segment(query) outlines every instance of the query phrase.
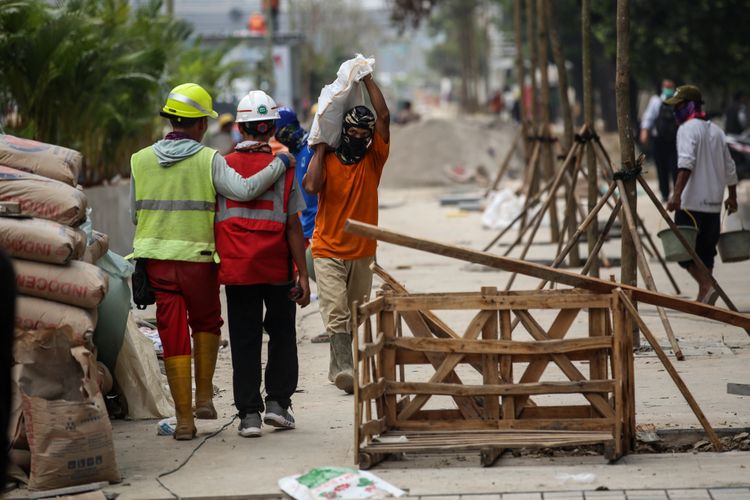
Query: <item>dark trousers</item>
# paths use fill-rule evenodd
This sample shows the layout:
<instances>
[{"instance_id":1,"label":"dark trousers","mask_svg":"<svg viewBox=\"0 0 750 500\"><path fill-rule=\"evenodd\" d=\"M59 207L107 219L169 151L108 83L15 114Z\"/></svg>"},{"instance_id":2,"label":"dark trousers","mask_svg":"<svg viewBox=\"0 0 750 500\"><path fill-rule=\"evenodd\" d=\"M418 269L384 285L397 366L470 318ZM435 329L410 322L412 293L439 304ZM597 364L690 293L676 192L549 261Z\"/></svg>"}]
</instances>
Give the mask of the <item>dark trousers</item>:
<instances>
[{"instance_id":1,"label":"dark trousers","mask_svg":"<svg viewBox=\"0 0 750 500\"><path fill-rule=\"evenodd\" d=\"M261 355L263 326L269 334L268 353L265 374L266 401L277 401L284 409L291 405L291 398L297 387L298 375L298 367L295 320L296 304L288 298L291 285L260 285L226 285L229 330L233 370L233 386L235 405L242 418L245 414L264 411L264 403L260 392L261 376Z\"/></svg>"},{"instance_id":2,"label":"dark trousers","mask_svg":"<svg viewBox=\"0 0 750 500\"><path fill-rule=\"evenodd\" d=\"M657 171L660 192L663 200L668 200L670 193L670 182L674 185L677 175L677 155L676 142L672 141L662 141L656 136L653 141L653 153Z\"/></svg>"},{"instance_id":3,"label":"dark trousers","mask_svg":"<svg viewBox=\"0 0 750 500\"><path fill-rule=\"evenodd\" d=\"M697 227L698 233L695 245L695 252L709 270L713 269L721 230L721 226L720 213L712 213L693 211L678 210L675 214L674 219L676 225L685 226ZM679 262L680 266L687 269L693 260L687 261Z\"/></svg>"}]
</instances>

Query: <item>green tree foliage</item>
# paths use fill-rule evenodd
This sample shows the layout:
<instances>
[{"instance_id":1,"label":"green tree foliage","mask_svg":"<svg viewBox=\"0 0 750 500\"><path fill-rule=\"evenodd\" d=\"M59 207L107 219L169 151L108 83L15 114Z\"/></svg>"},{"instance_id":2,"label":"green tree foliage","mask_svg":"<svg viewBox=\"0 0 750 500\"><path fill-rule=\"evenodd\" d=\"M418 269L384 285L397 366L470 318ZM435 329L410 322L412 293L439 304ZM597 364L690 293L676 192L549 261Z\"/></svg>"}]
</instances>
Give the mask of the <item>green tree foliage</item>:
<instances>
[{"instance_id":1,"label":"green tree foliage","mask_svg":"<svg viewBox=\"0 0 750 500\"><path fill-rule=\"evenodd\" d=\"M81 150L86 158L85 182L98 182L117 173L126 174L129 170L128 156L137 148L151 141L160 123L155 117L164 95L173 84L194 80L210 88L235 68L222 65L220 51L209 51L189 42L191 27L182 21L163 15L161 1L154 0L134 10L127 0L62 0L53 5L43 0L0 0L0 106L14 117L8 124L8 131L24 136Z\"/></svg>"},{"instance_id":2,"label":"green tree foliage","mask_svg":"<svg viewBox=\"0 0 750 500\"><path fill-rule=\"evenodd\" d=\"M693 0L689 2L667 2L647 0L633 0L631 4L631 67L634 76L640 85L652 88L662 77L671 77L677 81L694 83L709 91L719 92L725 95L733 89L747 88L750 77L750 39L747 33L746 20L750 19L750 0ZM616 42L614 12L614 3L606 0L595 0L593 6L592 30L610 55L614 54Z\"/></svg>"}]
</instances>

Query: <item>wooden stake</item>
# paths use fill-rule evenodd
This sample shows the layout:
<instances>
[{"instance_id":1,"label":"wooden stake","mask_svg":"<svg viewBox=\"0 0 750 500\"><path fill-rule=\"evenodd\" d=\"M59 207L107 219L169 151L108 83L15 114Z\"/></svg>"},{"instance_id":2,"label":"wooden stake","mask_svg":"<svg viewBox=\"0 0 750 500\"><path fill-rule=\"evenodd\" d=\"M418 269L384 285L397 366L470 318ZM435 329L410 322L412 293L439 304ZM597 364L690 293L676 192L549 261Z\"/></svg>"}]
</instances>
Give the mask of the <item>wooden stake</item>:
<instances>
[{"instance_id":1,"label":"wooden stake","mask_svg":"<svg viewBox=\"0 0 750 500\"><path fill-rule=\"evenodd\" d=\"M582 5L582 56L583 78L583 102L584 122L588 127L590 131L595 132L595 127L591 56L591 49L590 0L583 0ZM586 153L588 177L588 209L591 213L598 197L598 185L596 160L591 141L586 144ZM595 220L589 227L587 237L589 255L594 255L591 274L595 277L599 277L599 263L597 257L597 253L593 251L595 242L598 238L598 221Z\"/></svg>"},{"instance_id":2,"label":"wooden stake","mask_svg":"<svg viewBox=\"0 0 750 500\"><path fill-rule=\"evenodd\" d=\"M519 140L525 133L523 127L517 131L512 143L499 169L493 182L485 192L484 196L487 197L492 191L496 190L499 183L505 174L508 168L513 155L517 147Z\"/></svg>"},{"instance_id":3,"label":"wooden stake","mask_svg":"<svg viewBox=\"0 0 750 500\"><path fill-rule=\"evenodd\" d=\"M629 312L629 316L635 321L672 379L706 432L716 451L722 451L723 447L719 438L705 416L700 407L654 336L648 327L639 315L637 310L632 302L622 290L616 290L621 301Z\"/></svg>"}]
</instances>

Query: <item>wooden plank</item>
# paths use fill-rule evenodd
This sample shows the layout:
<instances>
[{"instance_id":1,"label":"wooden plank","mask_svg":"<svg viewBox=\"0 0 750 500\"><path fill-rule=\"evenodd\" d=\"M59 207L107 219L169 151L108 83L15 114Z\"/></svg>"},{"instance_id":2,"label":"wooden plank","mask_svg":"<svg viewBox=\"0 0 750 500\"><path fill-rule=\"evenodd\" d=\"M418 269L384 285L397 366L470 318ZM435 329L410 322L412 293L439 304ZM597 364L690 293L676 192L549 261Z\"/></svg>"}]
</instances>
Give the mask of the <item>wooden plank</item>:
<instances>
[{"instance_id":1,"label":"wooden plank","mask_svg":"<svg viewBox=\"0 0 750 500\"><path fill-rule=\"evenodd\" d=\"M395 312L384 310L379 313L381 319L380 323L386 342L395 340ZM396 380L396 375L395 352L393 349L385 349L380 357L383 361L383 372L382 377L386 380ZM386 395L383 399L384 403L385 417L386 424L389 428L394 425L397 417L397 404L395 395Z\"/></svg>"},{"instance_id":2,"label":"wooden plank","mask_svg":"<svg viewBox=\"0 0 750 500\"><path fill-rule=\"evenodd\" d=\"M614 455L613 459L619 458L624 453L624 445L623 426L625 422L623 394L624 376L628 373L624 363L624 349L626 344L623 337L630 334L623 320L622 305L618 294L614 294L614 299L612 308L614 316L614 329L613 333L614 339L614 348L612 354L612 375L615 382L614 403L615 407L614 426L613 432L614 440Z\"/></svg>"},{"instance_id":3,"label":"wooden plank","mask_svg":"<svg viewBox=\"0 0 750 500\"><path fill-rule=\"evenodd\" d=\"M361 435L370 437L372 436L381 434L387 430L386 422L384 418L379 419L370 421L363 424L359 428Z\"/></svg>"},{"instance_id":4,"label":"wooden plank","mask_svg":"<svg viewBox=\"0 0 750 500\"><path fill-rule=\"evenodd\" d=\"M606 320L605 318L609 311L608 309L596 308L592 308L588 310L589 322L589 337L599 337L606 336ZM607 356L605 352L599 352L591 359L590 366L590 379L594 380L599 379L607 379Z\"/></svg>"},{"instance_id":5,"label":"wooden plank","mask_svg":"<svg viewBox=\"0 0 750 500\"><path fill-rule=\"evenodd\" d=\"M397 364L412 365L431 364L424 352L404 350L396 350L396 360ZM546 359L547 363L551 361L548 355L539 355L518 354L507 357L511 358L513 364L519 363L526 364L540 361L542 359ZM599 351L581 351L568 353L565 355L572 361L591 361L594 357L598 355ZM465 354L462 362L471 365L481 366L481 354ZM433 353L436 355L443 356L443 354Z\"/></svg>"},{"instance_id":6,"label":"wooden plank","mask_svg":"<svg viewBox=\"0 0 750 500\"><path fill-rule=\"evenodd\" d=\"M525 395L554 394L597 393L612 393L615 387L614 381L608 380L598 380L594 381L580 380L581 381L555 382L543 382L520 384L498 384L464 385L440 383L405 382L385 382L385 394L406 394L474 396ZM375 387L370 390L375 391Z\"/></svg>"},{"instance_id":7,"label":"wooden plank","mask_svg":"<svg viewBox=\"0 0 750 500\"><path fill-rule=\"evenodd\" d=\"M513 384L513 363L510 355L503 355L500 360L500 375L502 382L509 384ZM500 325L501 338L506 341L512 341L512 331L509 311L499 311ZM502 419L511 419L515 418L515 399L512 397L502 397Z\"/></svg>"},{"instance_id":8,"label":"wooden plank","mask_svg":"<svg viewBox=\"0 0 750 500\"><path fill-rule=\"evenodd\" d=\"M371 301L364 304L358 306L358 313L362 321L366 318L382 311L385 305L385 301L383 297L379 296Z\"/></svg>"},{"instance_id":9,"label":"wooden plank","mask_svg":"<svg viewBox=\"0 0 750 500\"><path fill-rule=\"evenodd\" d=\"M360 373L359 346L359 331L358 312L359 310L356 300L352 305L351 317L352 329L353 357L353 376L354 382L353 387L354 391L354 411L355 411L353 428L355 453L355 463L357 463L359 455L359 449L364 437L360 430L362 419L362 401L359 391L360 385L365 383L364 373ZM365 331L369 325L369 316L368 322ZM370 405L368 400L366 404ZM367 362L365 358L365 366Z\"/></svg>"},{"instance_id":10,"label":"wooden plank","mask_svg":"<svg viewBox=\"0 0 750 500\"><path fill-rule=\"evenodd\" d=\"M610 293L618 286L632 293L635 300L692 314L737 326L746 329L750 329L750 316L693 301L683 299L633 286L612 283L604 280L521 260L499 256L488 253L414 237L381 228L368 224L348 219L345 229L349 233L419 250L505 270L603 293Z\"/></svg>"},{"instance_id":11,"label":"wooden plank","mask_svg":"<svg viewBox=\"0 0 750 500\"><path fill-rule=\"evenodd\" d=\"M363 357L368 358L372 357L381 352L385 344L385 339L383 333L379 332L375 340L370 343L366 342L359 346L358 349L359 352Z\"/></svg>"},{"instance_id":12,"label":"wooden plank","mask_svg":"<svg viewBox=\"0 0 750 500\"><path fill-rule=\"evenodd\" d=\"M428 382L435 383L443 382L446 376L455 369L455 366L464 359L462 354L450 354L436 370ZM479 311L476 315L467 328L463 339L471 340L477 338L484 324L492 314L492 311ZM407 419L415 412L422 408L429 398L429 396L423 395L418 395L399 415L400 420ZM394 376L391 380L395 379Z\"/></svg>"},{"instance_id":13,"label":"wooden plank","mask_svg":"<svg viewBox=\"0 0 750 500\"><path fill-rule=\"evenodd\" d=\"M443 430L483 430L506 429L541 430L564 430L587 431L612 431L612 420L608 418L600 418L560 419L520 419L491 421L478 419L470 420L461 419L451 420L397 420L394 430L410 431L417 430L428 430L432 431Z\"/></svg>"},{"instance_id":14,"label":"wooden plank","mask_svg":"<svg viewBox=\"0 0 750 500\"><path fill-rule=\"evenodd\" d=\"M521 414L521 419L527 420L540 419L559 420L596 418L590 405L566 405L562 406L526 406ZM463 418L459 410L455 409L422 409L414 414L413 420L454 420Z\"/></svg>"},{"instance_id":15,"label":"wooden plank","mask_svg":"<svg viewBox=\"0 0 750 500\"><path fill-rule=\"evenodd\" d=\"M715 451L722 451L723 447L719 438L705 416L697 402L678 373L652 333L639 315L637 310L625 293L618 291L619 297L628 312L630 317L637 323L643 334L651 345L659 359L703 427L709 439L713 444Z\"/></svg>"},{"instance_id":16,"label":"wooden plank","mask_svg":"<svg viewBox=\"0 0 750 500\"><path fill-rule=\"evenodd\" d=\"M511 355L520 354L552 355L589 350L611 349L613 340L609 337L580 338L564 340L519 341L493 340L436 339L432 338L415 338L405 337L391 340L385 342L386 347L419 351L464 354L507 354Z\"/></svg>"},{"instance_id":17,"label":"wooden plank","mask_svg":"<svg viewBox=\"0 0 750 500\"><path fill-rule=\"evenodd\" d=\"M590 307L607 307L610 299L599 294L580 293L576 290L563 293L558 290L542 290L520 294L516 292L503 292L495 296L485 296L475 293L427 294L411 294L407 296L387 296L385 306L386 310L411 311L438 310L507 310L519 308L530 309L578 309Z\"/></svg>"},{"instance_id":18,"label":"wooden plank","mask_svg":"<svg viewBox=\"0 0 750 500\"><path fill-rule=\"evenodd\" d=\"M487 354L483 356L483 383L488 386L499 384L499 357L495 354ZM496 420L500 418L500 402L497 395L487 395L484 400L484 418L491 420ZM495 341L498 337L498 314L494 312L482 328L482 339L485 341ZM482 287L481 291L483 296L497 294L497 287Z\"/></svg>"},{"instance_id":19,"label":"wooden plank","mask_svg":"<svg viewBox=\"0 0 750 500\"><path fill-rule=\"evenodd\" d=\"M515 313L520 317L521 321L532 336L538 340L544 340L548 336L534 319L527 311L520 310ZM570 360L563 355L555 354L552 359L569 379L572 381L585 379L579 370L574 366ZM614 417L614 412L607 399L598 394L587 394L583 396L605 417Z\"/></svg>"},{"instance_id":20,"label":"wooden plank","mask_svg":"<svg viewBox=\"0 0 750 500\"><path fill-rule=\"evenodd\" d=\"M384 395L386 391L386 381L384 378L380 378L377 382L373 382L363 386L358 389L359 392L358 397L361 400L369 400L374 399L380 397Z\"/></svg>"},{"instance_id":21,"label":"wooden plank","mask_svg":"<svg viewBox=\"0 0 750 500\"><path fill-rule=\"evenodd\" d=\"M579 312L578 310L561 310L553 322L547 336L549 340L563 339ZM524 372L521 377L520 382L537 382L541 377L552 358L546 357L531 362ZM528 396L523 396L515 399L515 409L517 417L520 413L527 404L528 400Z\"/></svg>"}]
</instances>

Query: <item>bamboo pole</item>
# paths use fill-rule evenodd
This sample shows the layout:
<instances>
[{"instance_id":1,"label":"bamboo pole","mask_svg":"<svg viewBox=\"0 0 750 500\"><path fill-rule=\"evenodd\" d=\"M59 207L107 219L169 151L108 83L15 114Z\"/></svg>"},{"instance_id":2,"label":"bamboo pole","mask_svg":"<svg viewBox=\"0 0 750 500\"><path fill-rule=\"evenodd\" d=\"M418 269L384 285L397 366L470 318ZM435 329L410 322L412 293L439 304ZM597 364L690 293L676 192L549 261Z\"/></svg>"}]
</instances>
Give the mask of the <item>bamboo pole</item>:
<instances>
[{"instance_id":1,"label":"bamboo pole","mask_svg":"<svg viewBox=\"0 0 750 500\"><path fill-rule=\"evenodd\" d=\"M513 155L517 147L519 140L524 133L523 127L517 131L517 132L507 153L492 183L485 192L484 196L487 197L491 192L495 190L503 177L506 173Z\"/></svg>"},{"instance_id":2,"label":"bamboo pole","mask_svg":"<svg viewBox=\"0 0 750 500\"><path fill-rule=\"evenodd\" d=\"M536 74L538 66L537 49L534 25L534 0L526 0L526 31L527 41L529 48L530 70L531 100L531 115L528 120L533 124L537 124L539 118L538 111L539 113L538 92Z\"/></svg>"}]
</instances>

